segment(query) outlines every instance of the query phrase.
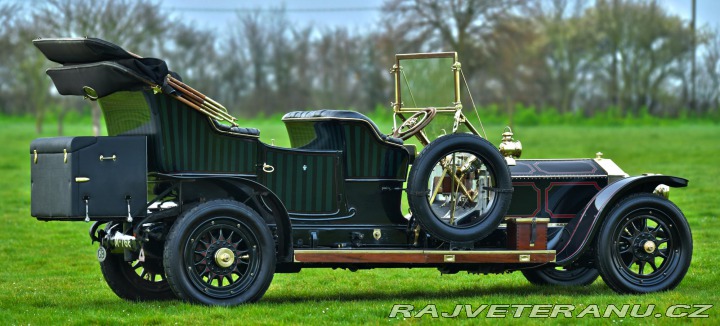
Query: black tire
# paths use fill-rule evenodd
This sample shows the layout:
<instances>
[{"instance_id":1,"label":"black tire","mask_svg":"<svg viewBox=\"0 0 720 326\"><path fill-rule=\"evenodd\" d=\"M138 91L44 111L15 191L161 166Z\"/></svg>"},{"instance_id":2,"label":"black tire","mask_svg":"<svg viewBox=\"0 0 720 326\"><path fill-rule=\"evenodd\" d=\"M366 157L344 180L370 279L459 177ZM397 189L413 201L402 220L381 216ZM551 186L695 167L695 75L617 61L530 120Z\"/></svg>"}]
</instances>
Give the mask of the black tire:
<instances>
[{"instance_id":1,"label":"black tire","mask_svg":"<svg viewBox=\"0 0 720 326\"><path fill-rule=\"evenodd\" d=\"M579 267L571 269L567 269L559 267L552 266L543 268L523 270L521 271L525 278L532 284L542 286L550 285L567 286L586 286L591 284L599 277L599 273L597 269L590 267Z\"/></svg>"},{"instance_id":2,"label":"black tire","mask_svg":"<svg viewBox=\"0 0 720 326\"><path fill-rule=\"evenodd\" d=\"M164 259L165 270L170 286L177 296L186 301L210 305L231 306L258 301L267 290L272 280L276 262L275 245L270 229L262 218L249 207L239 202L228 200L215 200L200 204L182 213L170 230L165 246Z\"/></svg>"},{"instance_id":3,"label":"black tire","mask_svg":"<svg viewBox=\"0 0 720 326\"><path fill-rule=\"evenodd\" d=\"M129 262L125 262L123 254L109 254L100 265L102 273L108 285L115 294L119 297L127 300L140 301L151 301L172 300L177 299L170 287L165 276L161 261L148 259L144 262L137 261Z\"/></svg>"},{"instance_id":4,"label":"black tire","mask_svg":"<svg viewBox=\"0 0 720 326\"><path fill-rule=\"evenodd\" d=\"M598 235L597 244L597 266L603 279L608 286L619 293L648 293L673 289L681 282L690 265L693 247L690 228L682 212L670 201L657 195L647 194L640 194L629 197L618 204L608 215Z\"/></svg>"},{"instance_id":5,"label":"black tire","mask_svg":"<svg viewBox=\"0 0 720 326\"><path fill-rule=\"evenodd\" d=\"M408 200L410 209L417 218L422 227L432 235L444 241L466 242L479 240L485 237L501 223L509 207L512 194L512 185L509 169L503 157L491 143L481 137L470 134L455 134L440 137L425 147L413 164L408 181ZM472 162L463 173L461 168L463 163ZM445 173L451 170L455 172L456 179ZM438 203L444 199L446 204Z\"/></svg>"}]
</instances>

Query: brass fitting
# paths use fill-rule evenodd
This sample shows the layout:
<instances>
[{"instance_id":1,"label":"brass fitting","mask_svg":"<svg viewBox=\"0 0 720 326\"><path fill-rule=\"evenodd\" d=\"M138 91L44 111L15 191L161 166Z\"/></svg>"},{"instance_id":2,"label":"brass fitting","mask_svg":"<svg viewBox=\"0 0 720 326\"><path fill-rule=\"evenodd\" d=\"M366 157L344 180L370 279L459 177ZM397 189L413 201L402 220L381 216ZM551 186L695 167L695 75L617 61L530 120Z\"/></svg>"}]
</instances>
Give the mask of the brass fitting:
<instances>
[{"instance_id":1,"label":"brass fitting","mask_svg":"<svg viewBox=\"0 0 720 326\"><path fill-rule=\"evenodd\" d=\"M507 164L512 166L516 165L515 159L519 158L522 153L522 146L521 142L513 139L513 133L510 127L508 125L502 135L502 141L499 146L499 150L501 154L505 157Z\"/></svg>"},{"instance_id":2,"label":"brass fitting","mask_svg":"<svg viewBox=\"0 0 720 326\"><path fill-rule=\"evenodd\" d=\"M660 184L654 189L653 194L659 195L667 199L669 199L670 187L664 184Z\"/></svg>"}]
</instances>

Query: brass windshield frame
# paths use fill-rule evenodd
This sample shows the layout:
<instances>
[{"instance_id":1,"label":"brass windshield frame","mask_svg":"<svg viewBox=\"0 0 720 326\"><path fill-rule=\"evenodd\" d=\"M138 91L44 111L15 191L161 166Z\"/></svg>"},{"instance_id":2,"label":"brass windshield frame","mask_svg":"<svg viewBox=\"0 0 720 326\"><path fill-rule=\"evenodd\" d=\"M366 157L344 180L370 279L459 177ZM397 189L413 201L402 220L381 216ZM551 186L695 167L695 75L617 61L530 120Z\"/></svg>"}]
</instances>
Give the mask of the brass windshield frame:
<instances>
[{"instance_id":1,"label":"brass windshield frame","mask_svg":"<svg viewBox=\"0 0 720 326\"><path fill-rule=\"evenodd\" d=\"M407 117L403 114L413 114L428 109L424 107L420 108L408 107L403 106L401 94L402 70L401 61L413 59L444 59L449 58L453 60L452 66L454 85L454 99L453 106L441 107L435 107L437 113L454 114L456 126L460 124L467 126L472 134L479 135L478 131L463 114L460 91L461 64L458 60L457 52L437 52L433 53L420 53L396 54L394 66L392 68L391 72L394 76L395 100L392 104L393 114L394 114L393 125L394 131L398 127L395 118L399 117L402 121L406 121ZM422 130L415 135L423 145L429 144L430 140Z\"/></svg>"},{"instance_id":2,"label":"brass windshield frame","mask_svg":"<svg viewBox=\"0 0 720 326\"><path fill-rule=\"evenodd\" d=\"M392 70L395 82L395 100L392 104L394 112L399 113L403 112L408 113L414 113L426 108L403 107L401 92L401 83L402 79L401 72L402 67L401 62L403 60L420 59L442 59L449 58L453 60L453 64L452 66L454 78L454 106L440 107L435 108L440 112L451 112L453 113L462 108L460 97L460 64L459 64L457 52L438 52L434 53L420 53L396 54L395 59L395 63Z\"/></svg>"}]
</instances>

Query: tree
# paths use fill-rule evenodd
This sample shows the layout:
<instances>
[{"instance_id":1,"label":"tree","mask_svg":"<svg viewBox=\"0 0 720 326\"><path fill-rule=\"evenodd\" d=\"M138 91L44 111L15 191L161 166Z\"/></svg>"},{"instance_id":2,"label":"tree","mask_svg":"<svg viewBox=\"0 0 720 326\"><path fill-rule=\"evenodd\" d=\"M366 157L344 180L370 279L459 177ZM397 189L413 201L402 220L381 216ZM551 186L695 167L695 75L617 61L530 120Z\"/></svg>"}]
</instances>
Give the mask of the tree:
<instances>
[{"instance_id":1,"label":"tree","mask_svg":"<svg viewBox=\"0 0 720 326\"><path fill-rule=\"evenodd\" d=\"M5 59L0 67L0 104L3 108L3 112L7 113L24 114L30 112L35 114L36 118L35 128L39 134L42 130L42 122L46 111L49 86L49 82L43 72L47 64L41 54L35 52L28 42L32 39L32 26L28 20L18 13L23 11L23 6L16 4L1 4L0 9L0 56Z\"/></svg>"},{"instance_id":2,"label":"tree","mask_svg":"<svg viewBox=\"0 0 720 326\"><path fill-rule=\"evenodd\" d=\"M267 77L268 76L269 56L270 49L268 41L269 36L264 24L265 17L259 14L240 16L241 28L239 32L242 41L244 41L242 48L248 52L246 56L249 60L248 64L245 68L249 70L251 85L251 96L249 103L242 104L251 108L258 108L264 111L271 108L268 101L270 94Z\"/></svg>"},{"instance_id":3,"label":"tree","mask_svg":"<svg viewBox=\"0 0 720 326\"><path fill-rule=\"evenodd\" d=\"M214 99L220 99L224 93L218 76L229 68L218 48L218 43L211 31L198 29L188 24L178 21L172 21L164 34L165 36L159 43L159 51L148 52L153 56L163 59L167 64L170 70L178 73L186 84L201 87L204 93Z\"/></svg>"},{"instance_id":4,"label":"tree","mask_svg":"<svg viewBox=\"0 0 720 326\"><path fill-rule=\"evenodd\" d=\"M137 53L151 53L158 50L167 29L168 25L159 4L144 0L137 1L125 0L92 0L84 1L62 0L50 0L42 5L33 8L32 21L36 23L32 31L43 37L96 37L109 40ZM97 105L93 104L93 130L97 136L100 131L100 114ZM39 65L28 64L23 66L22 74L35 75L40 75ZM31 84L33 94L47 94L47 90L42 88L42 83ZM62 105L58 116L60 132L62 128L62 120L68 109ZM36 109L42 112L48 103L35 101ZM41 113L36 115L40 126L44 115ZM37 51L31 57L40 58Z\"/></svg>"},{"instance_id":5,"label":"tree","mask_svg":"<svg viewBox=\"0 0 720 326\"><path fill-rule=\"evenodd\" d=\"M374 27L358 30L346 27L317 28L312 25L298 25L289 20L283 9L239 14L227 33L217 34L174 18L155 0L49 0L32 6L0 3L0 54L5 60L0 61L0 110L5 114L35 113L38 133L45 116L54 113L59 117L58 130L62 131L62 119L67 111L88 106L78 98L53 99L51 82L42 71L52 65L29 42L35 37L100 37L141 55L162 58L191 85L227 106L233 114L279 113L294 109L319 108L352 108L363 110L392 101L393 81L388 69L394 64L394 53L453 51L459 52L463 71L478 104L505 104L509 110L517 103L542 108L555 106L561 113L576 112L582 108L587 115L614 106L622 114L638 114L643 107L656 115L675 115L692 100L688 87L691 74L690 61L693 51L690 25L677 16L669 13L654 0L449 0L387 0L383 6L381 20ZM697 114L704 114L720 107L720 44L718 32L705 29L696 34L701 49L698 69ZM99 130L99 110L94 108L95 125Z\"/></svg>"},{"instance_id":6,"label":"tree","mask_svg":"<svg viewBox=\"0 0 720 326\"><path fill-rule=\"evenodd\" d=\"M15 13L20 10L20 6L16 4L4 3L0 5L0 37L0 58L5 58L5 63L0 65L0 100L0 108L3 113L16 113L13 108L14 106L11 100L11 94L14 87L13 68L7 62L21 57L18 53L17 48L18 37L16 32L18 29L18 17L20 16Z\"/></svg>"},{"instance_id":7,"label":"tree","mask_svg":"<svg viewBox=\"0 0 720 326\"><path fill-rule=\"evenodd\" d=\"M597 76L606 81L608 94L615 105L619 107L621 112L637 114L642 106L653 112L658 113L661 109L658 100L665 87L671 87L672 80L679 80L679 73L686 67L681 64L692 48L689 28L682 21L679 17L668 14L656 1L598 0L595 6L588 13L595 29L599 33L603 47L598 51L597 60L600 70L606 72Z\"/></svg>"},{"instance_id":8,"label":"tree","mask_svg":"<svg viewBox=\"0 0 720 326\"><path fill-rule=\"evenodd\" d=\"M536 80L549 105L558 109L560 113L566 113L576 108L576 97L581 88L588 83L587 77L592 71L591 67L597 43L593 31L587 25L587 21L583 16L587 3L579 0L553 0L551 1L538 1L527 7L527 15L537 27L538 33L538 49L541 63Z\"/></svg>"},{"instance_id":9,"label":"tree","mask_svg":"<svg viewBox=\"0 0 720 326\"><path fill-rule=\"evenodd\" d=\"M405 32L401 39L421 45L418 51L434 51L451 49L459 54L467 71L475 71L482 67L488 54L486 50L486 36L491 33L498 23L510 16L511 12L525 1L515 0L448 0L444 1L424 0L389 0L383 7L386 19L397 24L395 28Z\"/></svg>"},{"instance_id":10,"label":"tree","mask_svg":"<svg viewBox=\"0 0 720 326\"><path fill-rule=\"evenodd\" d=\"M697 100L699 109L704 109L706 113L717 113L720 108L720 31L716 30L711 32L708 32L711 36L705 46L698 75L698 85Z\"/></svg>"}]
</instances>

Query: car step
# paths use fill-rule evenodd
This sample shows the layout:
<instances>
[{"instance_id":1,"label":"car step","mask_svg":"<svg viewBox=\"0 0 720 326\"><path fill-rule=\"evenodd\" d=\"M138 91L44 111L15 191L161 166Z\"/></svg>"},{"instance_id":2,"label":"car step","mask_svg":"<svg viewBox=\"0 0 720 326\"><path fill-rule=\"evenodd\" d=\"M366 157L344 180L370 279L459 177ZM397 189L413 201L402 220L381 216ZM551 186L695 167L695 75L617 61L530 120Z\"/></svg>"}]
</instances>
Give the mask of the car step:
<instances>
[{"instance_id":1,"label":"car step","mask_svg":"<svg viewBox=\"0 0 720 326\"><path fill-rule=\"evenodd\" d=\"M372 250L338 249L312 250L296 249L294 253L294 262L299 263L415 263L419 264L430 263L540 263L555 262L556 250L484 250L462 251L432 250Z\"/></svg>"}]
</instances>

